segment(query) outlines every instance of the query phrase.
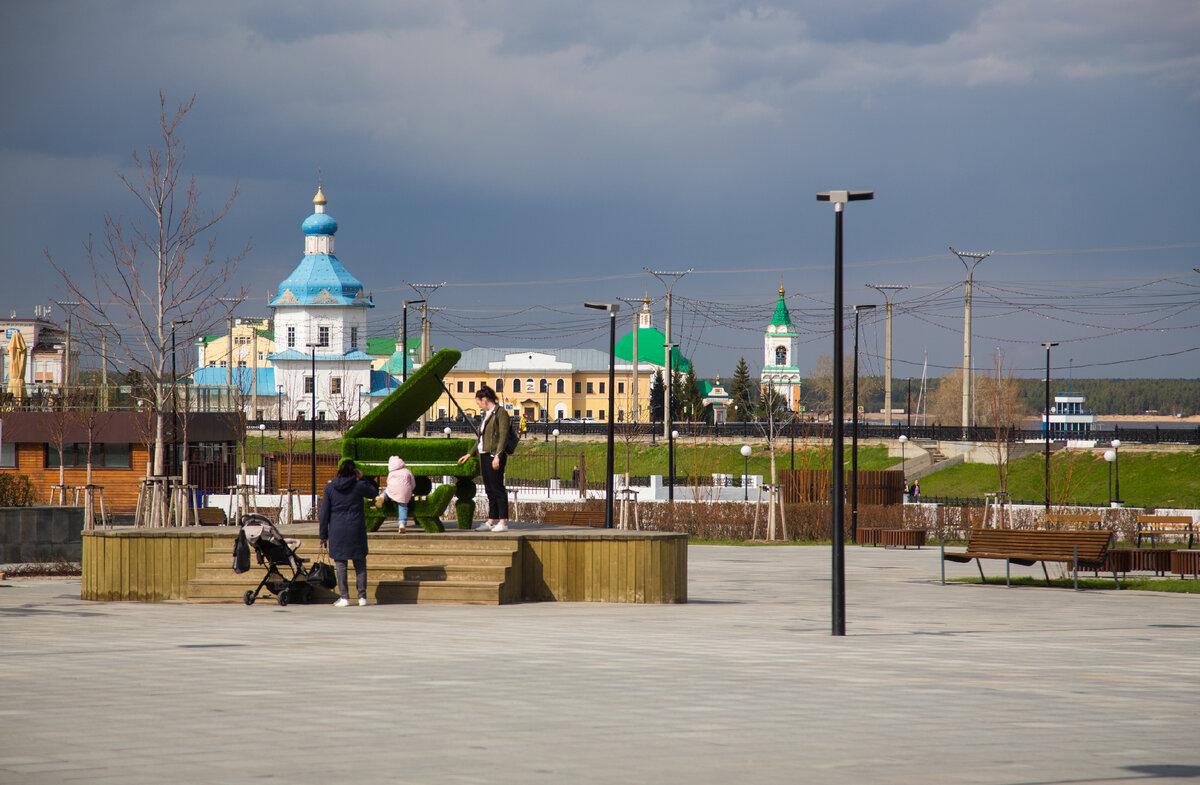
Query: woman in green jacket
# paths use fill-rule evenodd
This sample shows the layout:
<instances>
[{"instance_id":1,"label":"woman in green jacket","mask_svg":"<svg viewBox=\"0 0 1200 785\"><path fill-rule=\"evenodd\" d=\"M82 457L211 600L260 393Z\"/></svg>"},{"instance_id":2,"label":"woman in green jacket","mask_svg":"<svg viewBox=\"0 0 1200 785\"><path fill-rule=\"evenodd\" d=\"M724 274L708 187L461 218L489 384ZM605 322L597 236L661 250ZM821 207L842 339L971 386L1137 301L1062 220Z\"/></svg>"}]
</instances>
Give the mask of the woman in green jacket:
<instances>
[{"instance_id":1,"label":"woman in green jacket","mask_svg":"<svg viewBox=\"0 0 1200 785\"><path fill-rule=\"evenodd\" d=\"M479 438L468 453L457 460L460 464L477 454L480 458L481 473L489 505L487 522L474 527L479 531L503 532L508 530L508 497L504 482L504 473L507 457L505 447L510 427L510 417L506 410L498 406L495 392L486 384L481 386L476 394L476 402L483 415Z\"/></svg>"}]
</instances>

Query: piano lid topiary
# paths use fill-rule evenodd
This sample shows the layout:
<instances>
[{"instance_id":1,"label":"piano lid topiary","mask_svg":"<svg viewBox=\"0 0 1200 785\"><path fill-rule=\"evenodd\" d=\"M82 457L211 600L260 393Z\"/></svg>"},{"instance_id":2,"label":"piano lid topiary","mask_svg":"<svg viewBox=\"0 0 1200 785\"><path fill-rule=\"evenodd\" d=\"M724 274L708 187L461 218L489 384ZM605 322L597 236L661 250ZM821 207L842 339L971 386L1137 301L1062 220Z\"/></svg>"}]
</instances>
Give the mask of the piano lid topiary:
<instances>
[{"instance_id":1,"label":"piano lid topiary","mask_svg":"<svg viewBox=\"0 0 1200 785\"><path fill-rule=\"evenodd\" d=\"M347 430L345 437L394 438L415 422L436 403L443 393L442 380L462 356L460 351L452 349L442 349L412 374L408 377L407 381L392 392L357 423Z\"/></svg>"}]
</instances>

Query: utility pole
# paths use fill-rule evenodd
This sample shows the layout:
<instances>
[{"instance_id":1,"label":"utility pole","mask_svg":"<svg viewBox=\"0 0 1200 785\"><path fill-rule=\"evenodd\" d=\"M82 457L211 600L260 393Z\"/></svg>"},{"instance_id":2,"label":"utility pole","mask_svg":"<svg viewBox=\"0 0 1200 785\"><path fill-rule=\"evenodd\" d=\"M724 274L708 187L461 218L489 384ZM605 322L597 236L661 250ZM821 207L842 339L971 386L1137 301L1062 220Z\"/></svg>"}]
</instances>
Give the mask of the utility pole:
<instances>
[{"instance_id":1,"label":"utility pole","mask_svg":"<svg viewBox=\"0 0 1200 785\"><path fill-rule=\"evenodd\" d=\"M217 300L230 306L227 316L227 394L231 403L236 400L233 394L233 376L234 358L233 347L234 343L233 330L233 310L242 302L242 298L219 297Z\"/></svg>"},{"instance_id":2,"label":"utility pole","mask_svg":"<svg viewBox=\"0 0 1200 785\"><path fill-rule=\"evenodd\" d=\"M63 411L65 411L71 375L72 331L72 314L70 309L82 305L77 301L55 301L67 314L62 367L63 378L61 386ZM31 355L33 348L31 344L30 349ZM31 368L33 364L31 360L29 364Z\"/></svg>"},{"instance_id":3,"label":"utility pole","mask_svg":"<svg viewBox=\"0 0 1200 785\"><path fill-rule=\"evenodd\" d=\"M663 434L664 438L670 438L671 423L670 410L670 389L673 381L674 365L672 351L671 313L673 288L680 278L692 272L691 268L684 271L656 271L643 267L645 271L659 279L664 285L666 289L665 308L665 340L664 344L665 352L664 362L666 373L664 388L664 427Z\"/></svg>"},{"instance_id":4,"label":"utility pole","mask_svg":"<svg viewBox=\"0 0 1200 785\"><path fill-rule=\"evenodd\" d=\"M421 309L422 315L422 328L420 358L423 365L430 359L430 329L428 317L428 299L436 290L446 285L446 282L435 284L414 284L407 281L403 281L422 297ZM428 411L423 411L420 417L419 424L419 437L425 437L428 417ZM407 346L403 348L405 359L407 360Z\"/></svg>"},{"instance_id":5,"label":"utility pole","mask_svg":"<svg viewBox=\"0 0 1200 785\"><path fill-rule=\"evenodd\" d=\"M631 397L632 395L631 420L634 424L639 421L640 400L639 395L639 359L638 348L641 313L634 306L640 302L644 308L648 308L650 301L647 294L642 298L614 298L627 304L633 314L632 351L631 359L632 365Z\"/></svg>"},{"instance_id":6,"label":"utility pole","mask_svg":"<svg viewBox=\"0 0 1200 785\"><path fill-rule=\"evenodd\" d=\"M964 341L963 360L962 421L962 434L964 439L968 437L969 427L973 425L972 416L973 412L972 403L973 382L971 370L972 326L972 303L973 273L976 266L994 252L959 252L951 246L949 250L957 256L963 264L967 274L965 285Z\"/></svg>"},{"instance_id":7,"label":"utility pole","mask_svg":"<svg viewBox=\"0 0 1200 785\"><path fill-rule=\"evenodd\" d=\"M909 288L907 285L872 285L867 286L877 290L884 296L886 306L885 329L885 395L884 426L892 426L892 324L893 302L894 292Z\"/></svg>"}]
</instances>

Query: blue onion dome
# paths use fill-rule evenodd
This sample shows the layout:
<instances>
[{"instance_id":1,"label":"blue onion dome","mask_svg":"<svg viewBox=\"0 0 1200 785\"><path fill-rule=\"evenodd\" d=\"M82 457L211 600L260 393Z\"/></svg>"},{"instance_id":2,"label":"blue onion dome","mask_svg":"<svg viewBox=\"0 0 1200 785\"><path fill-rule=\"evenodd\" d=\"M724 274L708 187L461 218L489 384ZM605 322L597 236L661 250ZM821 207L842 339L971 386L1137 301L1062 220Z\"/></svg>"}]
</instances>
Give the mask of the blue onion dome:
<instances>
[{"instance_id":1,"label":"blue onion dome","mask_svg":"<svg viewBox=\"0 0 1200 785\"><path fill-rule=\"evenodd\" d=\"M303 222L302 227L303 232L307 235L334 235L338 228L335 220L327 214L323 213L314 213Z\"/></svg>"}]
</instances>

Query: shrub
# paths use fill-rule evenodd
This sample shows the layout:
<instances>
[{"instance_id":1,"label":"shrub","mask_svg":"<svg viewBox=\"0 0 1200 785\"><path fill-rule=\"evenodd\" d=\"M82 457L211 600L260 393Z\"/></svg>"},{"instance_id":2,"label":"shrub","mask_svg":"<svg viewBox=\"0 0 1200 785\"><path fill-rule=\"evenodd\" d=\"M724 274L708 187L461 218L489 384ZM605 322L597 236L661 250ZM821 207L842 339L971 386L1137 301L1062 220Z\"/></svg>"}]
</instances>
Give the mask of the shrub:
<instances>
[{"instance_id":1,"label":"shrub","mask_svg":"<svg viewBox=\"0 0 1200 785\"><path fill-rule=\"evenodd\" d=\"M0 507L10 507L29 506L37 503L37 494L32 482L27 476L19 474L0 473Z\"/></svg>"}]
</instances>

